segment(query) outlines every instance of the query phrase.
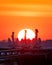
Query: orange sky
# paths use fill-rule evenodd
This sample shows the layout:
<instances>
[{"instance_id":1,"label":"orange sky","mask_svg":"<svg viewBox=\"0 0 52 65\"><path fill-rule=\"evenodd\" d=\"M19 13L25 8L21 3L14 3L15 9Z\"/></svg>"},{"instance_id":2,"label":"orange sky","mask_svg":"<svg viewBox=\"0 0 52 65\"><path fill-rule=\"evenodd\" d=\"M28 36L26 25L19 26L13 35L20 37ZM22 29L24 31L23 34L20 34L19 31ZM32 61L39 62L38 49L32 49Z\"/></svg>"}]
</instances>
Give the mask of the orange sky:
<instances>
[{"instance_id":1,"label":"orange sky","mask_svg":"<svg viewBox=\"0 0 52 65\"><path fill-rule=\"evenodd\" d=\"M0 3L0 40L5 39L6 39L11 36L11 32L14 31L15 32L15 36L16 38L18 33L21 29L28 28L29 28L33 30L33 32L35 28L38 28L39 30L39 37L44 40L47 39L52 39L52 0L42 0L44 1L40 0L18 0L20 1L14 0L16 1L12 0L1 0Z\"/></svg>"}]
</instances>

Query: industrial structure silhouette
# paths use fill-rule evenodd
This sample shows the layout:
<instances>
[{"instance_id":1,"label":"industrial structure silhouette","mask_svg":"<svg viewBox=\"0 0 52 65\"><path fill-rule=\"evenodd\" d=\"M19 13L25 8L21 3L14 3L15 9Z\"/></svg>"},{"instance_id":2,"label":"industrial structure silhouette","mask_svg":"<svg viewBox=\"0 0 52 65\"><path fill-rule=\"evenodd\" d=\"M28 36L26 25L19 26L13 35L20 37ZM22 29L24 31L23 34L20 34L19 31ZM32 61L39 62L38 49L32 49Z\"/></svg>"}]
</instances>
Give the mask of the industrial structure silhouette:
<instances>
[{"instance_id":1,"label":"industrial structure silhouette","mask_svg":"<svg viewBox=\"0 0 52 65\"><path fill-rule=\"evenodd\" d=\"M18 38L15 40L14 36L15 35L13 31L11 37L12 40L10 40L10 38L8 38L8 44L9 44L9 48L11 46L12 43L12 47L11 48L13 47L13 48L21 47L21 48L25 48L26 47L26 48L28 47L28 48L32 48L33 47L33 48L36 48L36 45L38 49L38 42L41 43L41 39L40 38L38 38L38 29L35 29L35 33L34 34L35 34L35 37L32 40L26 38L27 30L24 30L25 31L25 36L24 36L24 39L21 39L21 41L20 42ZM40 46L40 45L39 45ZM40 47L39 47L40 48Z\"/></svg>"},{"instance_id":2,"label":"industrial structure silhouette","mask_svg":"<svg viewBox=\"0 0 52 65\"><path fill-rule=\"evenodd\" d=\"M11 39L9 37L7 41L3 40L4 41L0 41L0 64L9 65L9 64L12 65L25 65L25 64L29 65L33 65L37 64L35 65L41 64L42 65L43 62L43 65L45 61L46 65L48 60L52 60L52 40L50 40L42 41L41 38L38 38L38 31L39 33L38 29L35 29L35 36L32 40L28 39L26 39L27 30L23 30L25 31L25 35L23 40L22 38L20 42L18 38L15 39L15 35L14 32L12 32Z\"/></svg>"},{"instance_id":3,"label":"industrial structure silhouette","mask_svg":"<svg viewBox=\"0 0 52 65\"><path fill-rule=\"evenodd\" d=\"M30 49L52 49L52 44L51 44L52 43L52 40L45 40L45 41L42 41L41 38L38 38L38 33L39 32L38 29L35 29L34 35L35 34L35 37L31 40L30 39L26 39L27 30L24 30L25 31L25 36L24 36L24 39L21 39L21 41L20 42L18 38L15 38L15 33L13 31L11 36L11 39L9 37L7 41L3 40L3 41L0 41L0 48L18 48L19 49L19 48L25 48L25 47ZM47 43L45 44L45 43ZM46 44L48 44L46 45Z\"/></svg>"}]
</instances>

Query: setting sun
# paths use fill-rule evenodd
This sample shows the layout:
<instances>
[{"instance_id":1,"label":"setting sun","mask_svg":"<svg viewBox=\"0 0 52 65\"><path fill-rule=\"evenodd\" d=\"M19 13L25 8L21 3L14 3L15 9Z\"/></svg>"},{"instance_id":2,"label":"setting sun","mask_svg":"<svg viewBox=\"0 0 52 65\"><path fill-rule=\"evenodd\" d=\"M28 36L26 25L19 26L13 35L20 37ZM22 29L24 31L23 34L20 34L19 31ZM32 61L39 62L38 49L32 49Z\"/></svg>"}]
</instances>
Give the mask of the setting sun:
<instances>
[{"instance_id":1,"label":"setting sun","mask_svg":"<svg viewBox=\"0 0 52 65\"><path fill-rule=\"evenodd\" d=\"M25 28L29 28L33 30L38 29L39 31L39 37L43 40L52 39L52 28L51 30L52 26L52 0L0 0L0 40L4 40L2 39L7 40L9 37L10 39L11 33L11 32L15 32L15 38L20 36L21 36L21 37L20 37L21 40L21 38L22 37L23 38L22 36L24 36L24 34L22 35L17 36L17 35L19 32L21 30Z\"/></svg>"},{"instance_id":2,"label":"setting sun","mask_svg":"<svg viewBox=\"0 0 52 65\"><path fill-rule=\"evenodd\" d=\"M18 33L18 38L19 40L24 39L25 35L25 30L26 30L26 39L30 39L31 40L35 37L35 33L30 29L23 29Z\"/></svg>"}]
</instances>

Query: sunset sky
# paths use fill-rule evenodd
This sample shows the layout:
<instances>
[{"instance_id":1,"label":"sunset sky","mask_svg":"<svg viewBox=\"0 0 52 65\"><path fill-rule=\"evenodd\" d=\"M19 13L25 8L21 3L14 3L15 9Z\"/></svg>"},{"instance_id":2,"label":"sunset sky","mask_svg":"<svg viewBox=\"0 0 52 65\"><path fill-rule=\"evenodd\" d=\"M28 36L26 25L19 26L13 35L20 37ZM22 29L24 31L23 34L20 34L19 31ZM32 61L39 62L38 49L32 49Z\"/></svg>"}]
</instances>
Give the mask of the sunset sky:
<instances>
[{"instance_id":1,"label":"sunset sky","mask_svg":"<svg viewBox=\"0 0 52 65\"><path fill-rule=\"evenodd\" d=\"M51 39L52 39L52 0L1 0L0 3L0 40L7 39L9 37L11 37L11 34L14 30L15 34L15 37L17 37L17 35L20 30L26 28L34 30L33 31L37 28L39 31L39 36L42 40Z\"/></svg>"}]
</instances>

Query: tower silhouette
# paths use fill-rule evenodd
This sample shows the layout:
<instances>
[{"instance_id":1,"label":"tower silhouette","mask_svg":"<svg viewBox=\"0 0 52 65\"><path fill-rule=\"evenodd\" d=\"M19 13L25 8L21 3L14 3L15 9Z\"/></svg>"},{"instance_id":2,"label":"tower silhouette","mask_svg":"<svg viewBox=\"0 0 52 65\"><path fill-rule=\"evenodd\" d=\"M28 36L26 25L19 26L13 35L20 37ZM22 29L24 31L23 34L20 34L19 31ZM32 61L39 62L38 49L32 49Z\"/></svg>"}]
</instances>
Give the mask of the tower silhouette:
<instances>
[{"instance_id":1,"label":"tower silhouette","mask_svg":"<svg viewBox=\"0 0 52 65\"><path fill-rule=\"evenodd\" d=\"M14 32L12 32L12 37L11 35L12 39L13 44L14 42Z\"/></svg>"},{"instance_id":2,"label":"tower silhouette","mask_svg":"<svg viewBox=\"0 0 52 65\"><path fill-rule=\"evenodd\" d=\"M24 39L26 40L26 36L27 30L25 30L25 35Z\"/></svg>"},{"instance_id":3,"label":"tower silhouette","mask_svg":"<svg viewBox=\"0 0 52 65\"><path fill-rule=\"evenodd\" d=\"M27 30L25 30L25 36L24 37L25 43L26 45L26 40Z\"/></svg>"},{"instance_id":4,"label":"tower silhouette","mask_svg":"<svg viewBox=\"0 0 52 65\"><path fill-rule=\"evenodd\" d=\"M37 42L38 36L38 29L35 29L35 38Z\"/></svg>"},{"instance_id":5,"label":"tower silhouette","mask_svg":"<svg viewBox=\"0 0 52 65\"><path fill-rule=\"evenodd\" d=\"M11 41L9 37L8 40L8 47L12 47Z\"/></svg>"}]
</instances>

